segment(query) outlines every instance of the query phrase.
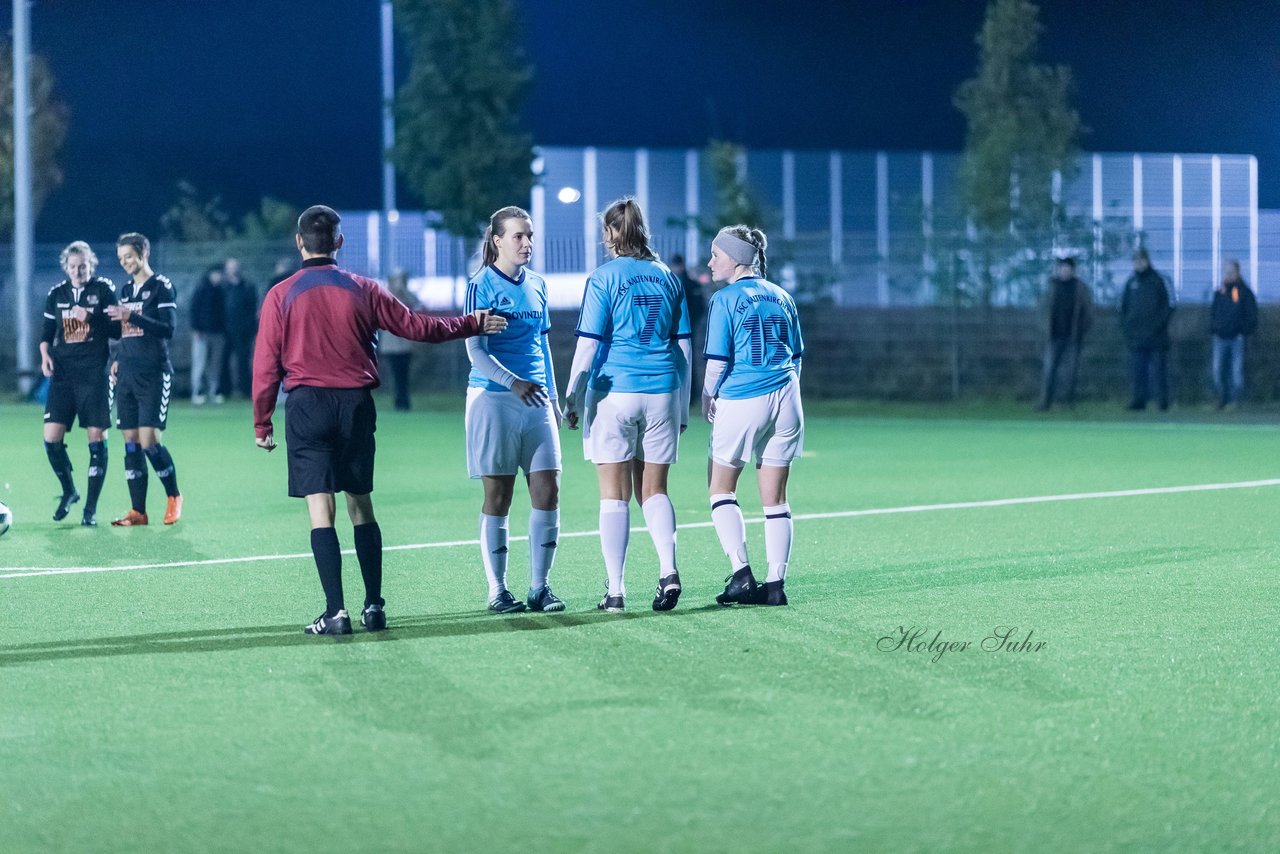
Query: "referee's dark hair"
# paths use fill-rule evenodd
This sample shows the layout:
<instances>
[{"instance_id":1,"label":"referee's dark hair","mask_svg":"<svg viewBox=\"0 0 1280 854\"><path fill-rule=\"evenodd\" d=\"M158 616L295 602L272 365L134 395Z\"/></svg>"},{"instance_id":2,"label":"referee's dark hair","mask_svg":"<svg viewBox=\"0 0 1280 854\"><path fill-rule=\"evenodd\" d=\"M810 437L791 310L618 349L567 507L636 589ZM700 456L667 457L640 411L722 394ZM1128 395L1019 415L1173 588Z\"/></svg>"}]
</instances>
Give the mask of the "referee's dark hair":
<instances>
[{"instance_id":1,"label":"referee's dark hair","mask_svg":"<svg viewBox=\"0 0 1280 854\"><path fill-rule=\"evenodd\" d=\"M325 205L315 205L305 210L298 219L297 232L302 240L303 248L310 253L318 253L331 254L336 251L338 238L340 231L340 217L336 211Z\"/></svg>"},{"instance_id":2,"label":"referee's dark hair","mask_svg":"<svg viewBox=\"0 0 1280 854\"><path fill-rule=\"evenodd\" d=\"M150 245L148 238L140 233L135 232L131 232L120 235L116 242L117 247L130 246L140 258L144 257L149 251Z\"/></svg>"}]
</instances>

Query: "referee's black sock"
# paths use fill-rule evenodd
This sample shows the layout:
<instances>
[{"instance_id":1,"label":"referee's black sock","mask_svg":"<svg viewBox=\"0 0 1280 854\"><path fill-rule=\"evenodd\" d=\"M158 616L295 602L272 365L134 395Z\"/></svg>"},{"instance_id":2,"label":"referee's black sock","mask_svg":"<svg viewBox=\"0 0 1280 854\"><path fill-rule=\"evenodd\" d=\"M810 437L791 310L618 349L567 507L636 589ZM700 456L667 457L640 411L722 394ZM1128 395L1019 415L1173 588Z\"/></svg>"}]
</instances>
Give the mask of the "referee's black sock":
<instances>
[{"instance_id":1,"label":"referee's black sock","mask_svg":"<svg viewBox=\"0 0 1280 854\"><path fill-rule=\"evenodd\" d=\"M126 477L132 508L136 512L145 514L148 482L148 476L144 454L140 445L135 442L125 442L125 465Z\"/></svg>"},{"instance_id":2,"label":"referee's black sock","mask_svg":"<svg viewBox=\"0 0 1280 854\"><path fill-rule=\"evenodd\" d=\"M383 607L386 603L381 596L382 574L382 537L379 525L376 521L354 526L354 545L366 589L365 605L376 604Z\"/></svg>"},{"instance_id":3,"label":"referee's black sock","mask_svg":"<svg viewBox=\"0 0 1280 854\"><path fill-rule=\"evenodd\" d=\"M64 496L74 492L74 484L72 476L72 465L64 442L52 443L45 441L45 448L51 466L60 483Z\"/></svg>"},{"instance_id":4,"label":"referee's black sock","mask_svg":"<svg viewBox=\"0 0 1280 854\"><path fill-rule=\"evenodd\" d=\"M86 515L92 515L96 510L96 505L104 482L108 464L108 454L106 440L98 442L92 442L88 444L89 452L88 485L87 496L84 511Z\"/></svg>"},{"instance_id":5,"label":"referee's black sock","mask_svg":"<svg viewBox=\"0 0 1280 854\"><path fill-rule=\"evenodd\" d=\"M313 528L311 532L311 547L326 600L326 615L332 617L345 608L342 586L342 557L336 531L332 526L327 528Z\"/></svg>"},{"instance_id":6,"label":"referee's black sock","mask_svg":"<svg viewBox=\"0 0 1280 854\"><path fill-rule=\"evenodd\" d=\"M176 497L180 495L177 484L176 471L172 457L165 446L157 444L145 449L145 453L157 475L164 486L167 496Z\"/></svg>"}]
</instances>

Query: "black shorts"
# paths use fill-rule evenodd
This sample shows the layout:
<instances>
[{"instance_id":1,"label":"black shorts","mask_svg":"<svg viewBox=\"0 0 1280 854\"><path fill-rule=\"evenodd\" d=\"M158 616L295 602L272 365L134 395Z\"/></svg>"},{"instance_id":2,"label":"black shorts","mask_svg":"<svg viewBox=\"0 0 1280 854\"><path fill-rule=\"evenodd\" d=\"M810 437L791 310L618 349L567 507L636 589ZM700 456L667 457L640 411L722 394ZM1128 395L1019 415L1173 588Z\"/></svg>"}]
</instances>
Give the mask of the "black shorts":
<instances>
[{"instance_id":1,"label":"black shorts","mask_svg":"<svg viewBox=\"0 0 1280 854\"><path fill-rule=\"evenodd\" d=\"M172 372L142 373L120 371L112 391L117 413L116 427L122 430L150 427L162 430L166 427L170 399Z\"/></svg>"},{"instance_id":2,"label":"black shorts","mask_svg":"<svg viewBox=\"0 0 1280 854\"><path fill-rule=\"evenodd\" d=\"M304 497L311 494L344 492L356 495L372 493L375 450L376 409L372 395L368 389L333 389L298 387L289 392L285 405L285 420L290 497Z\"/></svg>"},{"instance_id":3,"label":"black shorts","mask_svg":"<svg viewBox=\"0 0 1280 854\"><path fill-rule=\"evenodd\" d=\"M110 412L109 385L105 372L99 380L88 382L54 378L50 381L43 422L61 424L71 429L78 417L80 427L108 429L111 425Z\"/></svg>"}]
</instances>

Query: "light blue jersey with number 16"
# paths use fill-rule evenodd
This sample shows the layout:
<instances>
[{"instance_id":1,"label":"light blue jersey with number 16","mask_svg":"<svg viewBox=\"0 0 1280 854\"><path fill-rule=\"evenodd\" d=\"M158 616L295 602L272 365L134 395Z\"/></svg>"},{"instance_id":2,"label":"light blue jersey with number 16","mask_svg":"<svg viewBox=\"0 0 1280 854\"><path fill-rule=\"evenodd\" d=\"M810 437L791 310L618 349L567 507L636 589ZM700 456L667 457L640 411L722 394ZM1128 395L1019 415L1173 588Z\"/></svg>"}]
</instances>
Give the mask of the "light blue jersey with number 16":
<instances>
[{"instance_id":1,"label":"light blue jersey with number 16","mask_svg":"<svg viewBox=\"0 0 1280 854\"><path fill-rule=\"evenodd\" d=\"M709 305L705 357L727 362L717 395L730 401L761 396L782 388L797 374L796 361L803 355L803 344L796 306L791 296L779 286L755 276L738 280L714 294Z\"/></svg>"},{"instance_id":2,"label":"light blue jersey with number 16","mask_svg":"<svg viewBox=\"0 0 1280 854\"><path fill-rule=\"evenodd\" d=\"M599 340L602 344L594 365L592 387L596 392L663 393L678 390L683 370L677 368L676 340L691 337L684 288L667 267L660 262L619 256L597 268L587 280L576 335Z\"/></svg>"}]
</instances>

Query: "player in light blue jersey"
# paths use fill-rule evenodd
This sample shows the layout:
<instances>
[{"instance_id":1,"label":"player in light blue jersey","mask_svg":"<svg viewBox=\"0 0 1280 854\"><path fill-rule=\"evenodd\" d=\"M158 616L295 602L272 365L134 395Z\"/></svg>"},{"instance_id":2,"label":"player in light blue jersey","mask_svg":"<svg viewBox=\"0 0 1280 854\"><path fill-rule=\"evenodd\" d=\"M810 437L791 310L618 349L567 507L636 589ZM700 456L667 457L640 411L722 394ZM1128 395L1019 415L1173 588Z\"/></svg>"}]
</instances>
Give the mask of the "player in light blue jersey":
<instances>
[{"instance_id":1,"label":"player in light blue jersey","mask_svg":"<svg viewBox=\"0 0 1280 854\"><path fill-rule=\"evenodd\" d=\"M739 225L722 229L713 242L709 266L713 281L729 283L710 300L705 354L707 365L702 401L703 413L712 424L709 479L712 520L721 544L733 567L724 592L716 597L719 604L787 605L784 585L793 536L793 525L787 497L789 466L802 453L804 426L799 380L803 341L795 302L785 290L765 279L767 238L761 230ZM765 518L764 528L768 575L764 585L757 584L749 564L744 519L735 492L744 465L754 457Z\"/></svg>"},{"instance_id":2,"label":"player in light blue jersey","mask_svg":"<svg viewBox=\"0 0 1280 854\"><path fill-rule=\"evenodd\" d=\"M558 490L562 465L558 429L561 417L557 402L552 357L547 336L550 330L546 282L527 268L532 254L533 225L529 214L519 207L504 207L493 214L485 233L482 256L484 266L469 281L466 298L467 312L486 309L507 319L506 331L484 339L468 339L467 350L471 363L465 421L469 476L483 481L484 500L480 521L481 554L489 586L488 608L498 614L531 611L564 611L565 605L551 590L547 582L556 552L559 530ZM524 469L532 506L529 519L530 585L526 603L515 598L506 588L510 511L517 473Z\"/></svg>"},{"instance_id":3,"label":"player in light blue jersey","mask_svg":"<svg viewBox=\"0 0 1280 854\"><path fill-rule=\"evenodd\" d=\"M629 500L637 493L659 560L659 581L652 607L660 612L674 608L682 591L676 563L676 519L667 491L668 469L677 459L679 437L688 423L690 360L690 328L683 286L649 247L649 233L639 206L629 197L612 203L602 216L603 243L614 258L597 268L587 280L577 329L578 341L566 396L566 419L573 430L582 419L585 456L597 465L601 499L599 523L602 549L608 577L608 591L597 607L614 613L625 609L624 572L630 525Z\"/></svg>"}]
</instances>

